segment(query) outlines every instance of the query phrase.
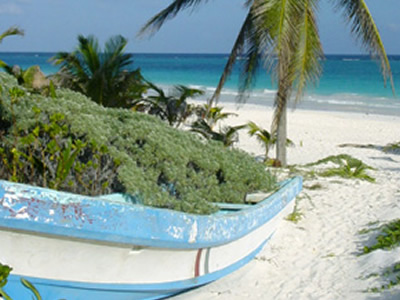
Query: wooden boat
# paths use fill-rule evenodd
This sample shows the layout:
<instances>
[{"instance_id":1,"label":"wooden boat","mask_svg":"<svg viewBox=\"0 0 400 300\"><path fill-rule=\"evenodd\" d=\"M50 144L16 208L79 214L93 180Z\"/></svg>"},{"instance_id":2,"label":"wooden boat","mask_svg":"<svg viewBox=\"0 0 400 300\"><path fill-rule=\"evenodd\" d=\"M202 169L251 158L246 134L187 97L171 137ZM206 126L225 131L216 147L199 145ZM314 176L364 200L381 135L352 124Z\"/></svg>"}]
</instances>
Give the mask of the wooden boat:
<instances>
[{"instance_id":1,"label":"wooden boat","mask_svg":"<svg viewBox=\"0 0 400 300\"><path fill-rule=\"evenodd\" d=\"M76 195L0 180L0 262L11 266L13 270L4 289L12 299L32 299L32 293L22 285L20 279L25 278L33 284L44 299L94 300L147 299L157 299L170 296L208 283L229 274L247 263L258 253L273 234L280 219L292 211L295 198L302 186L302 178L296 177L281 184L280 189L256 205L222 205L220 213L205 216L188 214L164 209L157 209L121 201L122 195L91 197Z\"/></svg>"}]
</instances>

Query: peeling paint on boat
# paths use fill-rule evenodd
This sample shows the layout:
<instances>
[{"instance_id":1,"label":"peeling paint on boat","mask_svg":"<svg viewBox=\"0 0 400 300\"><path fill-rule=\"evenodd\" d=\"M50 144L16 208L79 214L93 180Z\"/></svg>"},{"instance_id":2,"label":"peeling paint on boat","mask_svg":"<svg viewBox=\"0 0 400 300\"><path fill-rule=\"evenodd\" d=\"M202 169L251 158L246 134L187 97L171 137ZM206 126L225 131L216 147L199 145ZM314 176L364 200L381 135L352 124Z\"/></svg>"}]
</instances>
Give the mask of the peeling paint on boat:
<instances>
[{"instance_id":1,"label":"peeling paint on boat","mask_svg":"<svg viewBox=\"0 0 400 300\"><path fill-rule=\"evenodd\" d=\"M167 229L167 233L168 231L172 237L176 239L179 239L183 237L183 228L180 228L175 226L171 226Z\"/></svg>"},{"instance_id":2,"label":"peeling paint on boat","mask_svg":"<svg viewBox=\"0 0 400 300\"><path fill-rule=\"evenodd\" d=\"M197 221L195 221L192 226L190 233L190 234L188 242L191 243L195 243L196 241L198 230L197 225Z\"/></svg>"},{"instance_id":3,"label":"peeling paint on boat","mask_svg":"<svg viewBox=\"0 0 400 300\"><path fill-rule=\"evenodd\" d=\"M233 212L209 215L195 215L164 209L157 209L137 204L115 201L119 196L92 197L75 195L0 180L0 255L4 263L12 265L16 275L11 275L8 285L10 294L16 299L28 299L31 295L21 285L20 278L24 277L34 284L45 299L70 299L79 300L94 299L98 300L155 299L166 297L193 287L200 286L227 275L250 261L261 249L275 231L280 219L292 210L294 199L301 189L301 178L295 178L284 183L281 189L260 203Z\"/></svg>"}]
</instances>

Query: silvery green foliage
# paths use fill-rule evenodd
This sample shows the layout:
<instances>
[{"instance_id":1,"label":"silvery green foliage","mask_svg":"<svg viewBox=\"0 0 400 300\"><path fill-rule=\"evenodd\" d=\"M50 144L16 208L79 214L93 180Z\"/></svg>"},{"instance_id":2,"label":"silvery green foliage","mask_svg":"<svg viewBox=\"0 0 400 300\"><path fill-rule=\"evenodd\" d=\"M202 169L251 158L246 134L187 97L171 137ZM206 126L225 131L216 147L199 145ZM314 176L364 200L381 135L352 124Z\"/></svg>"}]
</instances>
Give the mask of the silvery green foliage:
<instances>
[{"instance_id":1,"label":"silvery green foliage","mask_svg":"<svg viewBox=\"0 0 400 300\"><path fill-rule=\"evenodd\" d=\"M274 176L265 171L264 166L242 151L226 149L220 142L202 140L194 134L171 128L155 117L122 109L103 108L81 94L67 90L58 90L55 98L45 97L38 95L25 95L17 101L14 113L19 127L25 130L33 130L38 117L35 111L40 110L40 117L43 123L55 114L62 114L71 135L85 143L95 142L98 147L106 147L107 153L112 160L119 185L119 190L134 195L142 204L201 214L212 213L218 209L211 202L219 202L242 203L247 192L273 189L275 182ZM9 90L16 85L16 81L4 74L0 74L0 83L3 88L2 95L3 103L10 102ZM12 133L12 127L7 132Z\"/></svg>"}]
</instances>

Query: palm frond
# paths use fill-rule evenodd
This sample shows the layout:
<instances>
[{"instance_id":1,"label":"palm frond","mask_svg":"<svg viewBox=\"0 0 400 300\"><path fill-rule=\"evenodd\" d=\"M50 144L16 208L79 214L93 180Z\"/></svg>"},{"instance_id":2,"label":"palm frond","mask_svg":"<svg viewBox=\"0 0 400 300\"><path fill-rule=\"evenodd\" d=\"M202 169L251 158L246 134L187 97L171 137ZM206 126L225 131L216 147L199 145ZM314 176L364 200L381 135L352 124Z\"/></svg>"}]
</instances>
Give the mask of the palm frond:
<instances>
[{"instance_id":1,"label":"palm frond","mask_svg":"<svg viewBox=\"0 0 400 300\"><path fill-rule=\"evenodd\" d=\"M362 46L371 53L371 55L379 60L381 70L384 80L385 86L389 79L393 94L395 94L394 84L390 64L380 34L367 5L365 0L335 0L336 4L339 9L342 8L343 14L348 22L350 22L351 30L356 39L360 41Z\"/></svg>"},{"instance_id":2,"label":"palm frond","mask_svg":"<svg viewBox=\"0 0 400 300\"><path fill-rule=\"evenodd\" d=\"M260 63L260 54L263 48L261 36L259 31L254 23L254 18L251 13L250 18L251 16L252 21L248 29L248 33L245 38L246 49L246 53L244 56L244 62L242 66L241 74L239 80L239 94L237 100L240 104L247 100L249 93L252 87L255 83L255 81Z\"/></svg>"},{"instance_id":3,"label":"palm frond","mask_svg":"<svg viewBox=\"0 0 400 300\"><path fill-rule=\"evenodd\" d=\"M49 60L55 65L56 65L60 66L63 72L66 72L72 75L76 75L78 76L87 78L87 74L81 62L77 56L72 53L71 54L67 52L59 52Z\"/></svg>"},{"instance_id":4,"label":"palm frond","mask_svg":"<svg viewBox=\"0 0 400 300\"><path fill-rule=\"evenodd\" d=\"M103 56L103 60L109 69L115 72L118 72L122 70L132 64L133 59L132 58L132 54L128 54L124 53L125 48L128 42L122 35L118 35L109 39L105 44Z\"/></svg>"},{"instance_id":5,"label":"palm frond","mask_svg":"<svg viewBox=\"0 0 400 300\"><path fill-rule=\"evenodd\" d=\"M244 4L244 7L248 8L251 7L254 1L255 0L246 0Z\"/></svg>"},{"instance_id":6,"label":"palm frond","mask_svg":"<svg viewBox=\"0 0 400 300\"><path fill-rule=\"evenodd\" d=\"M323 52L318 31L315 15L315 11L317 10L317 0L304 0L304 10L300 16L299 25L299 33L298 42L294 65L297 89L296 98L295 97L296 103L299 102L307 85L316 83L320 76L322 71L320 60L323 56Z\"/></svg>"},{"instance_id":7,"label":"palm frond","mask_svg":"<svg viewBox=\"0 0 400 300\"><path fill-rule=\"evenodd\" d=\"M93 75L100 67L101 63L100 53L101 53L99 44L97 39L92 35L85 37L79 34L78 39L79 43L78 48L78 52L82 57L84 61L87 68L86 72L91 72L89 73Z\"/></svg>"},{"instance_id":8,"label":"palm frond","mask_svg":"<svg viewBox=\"0 0 400 300\"><path fill-rule=\"evenodd\" d=\"M175 0L167 7L150 19L141 29L138 34L140 36L148 33L152 34L159 30L166 21L173 18L181 11L190 7L194 8L200 4L209 1L207 0Z\"/></svg>"},{"instance_id":9,"label":"palm frond","mask_svg":"<svg viewBox=\"0 0 400 300\"><path fill-rule=\"evenodd\" d=\"M0 44L4 38L10 36L14 35L18 35L22 36L24 35L24 31L17 27L14 26L9 28L1 34L0 35Z\"/></svg>"},{"instance_id":10,"label":"palm frond","mask_svg":"<svg viewBox=\"0 0 400 300\"><path fill-rule=\"evenodd\" d=\"M231 73L234 65L238 57L242 54L241 74L239 80L239 91L238 102L245 102L249 92L254 84L257 76L257 71L262 60L266 64L273 59L271 53L274 53L274 42L271 30L276 22L276 16L275 12L278 1L251 0L253 1L246 1L245 7L250 7L248 13L236 40L216 90L209 103L217 102L219 96L224 84Z\"/></svg>"},{"instance_id":11,"label":"palm frond","mask_svg":"<svg viewBox=\"0 0 400 300\"><path fill-rule=\"evenodd\" d=\"M153 90L158 94L158 98L167 98L163 89L157 86L151 82L146 80L146 84L148 85L149 89L152 89Z\"/></svg>"},{"instance_id":12,"label":"palm frond","mask_svg":"<svg viewBox=\"0 0 400 300\"><path fill-rule=\"evenodd\" d=\"M272 125L271 126L271 136L275 135L279 124L282 120L282 116L287 107L287 102L289 101L292 91L295 78L295 68L294 59L298 42L298 37L299 16L302 11L304 11L304 2L296 0L287 0L283 1L276 1L276 7L273 12L278 16L278 21L274 29L273 34L275 35L277 60L275 73L278 81L278 90L275 99L275 107Z\"/></svg>"},{"instance_id":13,"label":"palm frond","mask_svg":"<svg viewBox=\"0 0 400 300\"><path fill-rule=\"evenodd\" d=\"M174 87L173 95L179 99L179 103L185 102L187 98L193 98L199 96L204 95L205 92L203 90L192 88L187 87L183 85L178 85Z\"/></svg>"},{"instance_id":14,"label":"palm frond","mask_svg":"<svg viewBox=\"0 0 400 300\"><path fill-rule=\"evenodd\" d=\"M250 31L250 27L252 26L252 16L249 12L243 24L234 44L227 62L224 68L224 70L221 76L217 87L212 97L209 99L208 104L210 108L213 107L213 104L218 102L219 97L223 87L226 81L231 73L237 58L243 51L244 46L245 42L245 38L246 34Z\"/></svg>"}]
</instances>

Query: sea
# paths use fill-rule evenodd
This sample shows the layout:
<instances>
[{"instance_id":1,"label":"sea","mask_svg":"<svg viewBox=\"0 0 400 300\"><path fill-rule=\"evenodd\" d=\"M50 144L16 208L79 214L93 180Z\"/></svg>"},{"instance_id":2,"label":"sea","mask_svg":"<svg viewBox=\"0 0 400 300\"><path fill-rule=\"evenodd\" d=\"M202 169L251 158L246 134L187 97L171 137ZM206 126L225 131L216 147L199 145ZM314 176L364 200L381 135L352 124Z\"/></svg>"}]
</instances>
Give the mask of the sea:
<instances>
[{"instance_id":1,"label":"sea","mask_svg":"<svg viewBox=\"0 0 400 300\"><path fill-rule=\"evenodd\" d=\"M317 85L308 87L300 103L295 104L292 100L290 107L294 109L305 109L352 112L371 114L400 115L400 55L389 56L390 63L394 79L395 93L391 89L390 84L385 84L380 72L379 64L368 56L362 55L326 55L325 59L321 61L323 72ZM206 94L197 99L206 101L215 90L229 54L153 54L133 53L133 68L140 68L143 75L146 79L167 90L177 85L183 85L204 90ZM24 69L34 65L39 65L42 71L47 75L57 72L58 68L48 61L56 53L19 53L1 52L0 59L11 65L18 65ZM258 71L257 79L247 99L247 103L273 106L276 89L276 81L269 74L266 69L261 67ZM238 84L241 71L240 66L242 62L240 58L222 92L219 102L222 107L224 102L236 102L238 93Z\"/></svg>"}]
</instances>

